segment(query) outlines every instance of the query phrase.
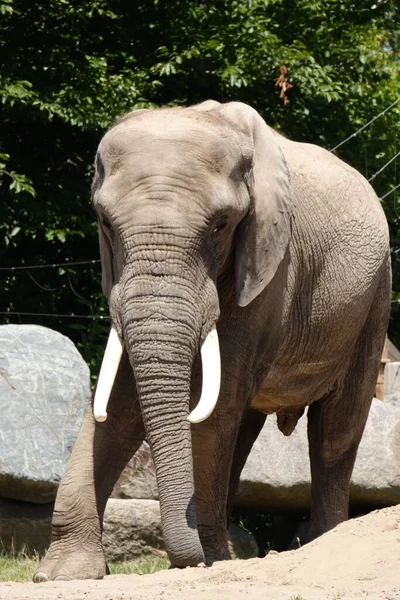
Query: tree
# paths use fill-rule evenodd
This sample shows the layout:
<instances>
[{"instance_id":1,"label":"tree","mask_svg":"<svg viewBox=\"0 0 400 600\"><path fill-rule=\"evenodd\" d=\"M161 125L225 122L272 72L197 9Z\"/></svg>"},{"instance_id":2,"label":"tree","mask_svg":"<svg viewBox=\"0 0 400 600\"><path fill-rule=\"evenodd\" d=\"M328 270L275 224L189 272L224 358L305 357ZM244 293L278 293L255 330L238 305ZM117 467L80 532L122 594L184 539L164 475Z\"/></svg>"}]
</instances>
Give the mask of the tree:
<instances>
[{"instance_id":1,"label":"tree","mask_svg":"<svg viewBox=\"0 0 400 600\"><path fill-rule=\"evenodd\" d=\"M203 2L187 0L124 2L120 0L41 0L0 0L0 65L1 126L0 157L2 208L0 252L3 266L79 262L98 258L96 225L89 194L95 148L106 127L117 115L135 108L193 103L211 97L221 101L242 100L254 106L271 125L295 140L313 142L330 149L362 127L397 99L399 84L398 28L400 7L395 0L240 0ZM2 271L2 311L93 316L107 316L107 308L100 290L98 263L33 270ZM396 138L399 134L400 102L336 151L369 178L397 153ZM43 323L72 337L96 372L108 324L106 320L3 315L6 321ZM394 275L394 299L400 298L400 258L396 252L399 238L398 193L394 191L383 200L392 235ZM371 181L379 195L386 195L397 185L396 159ZM283 88L275 85L283 67L283 80L293 85L279 98ZM395 331L400 315L394 303L392 327Z\"/></svg>"}]
</instances>

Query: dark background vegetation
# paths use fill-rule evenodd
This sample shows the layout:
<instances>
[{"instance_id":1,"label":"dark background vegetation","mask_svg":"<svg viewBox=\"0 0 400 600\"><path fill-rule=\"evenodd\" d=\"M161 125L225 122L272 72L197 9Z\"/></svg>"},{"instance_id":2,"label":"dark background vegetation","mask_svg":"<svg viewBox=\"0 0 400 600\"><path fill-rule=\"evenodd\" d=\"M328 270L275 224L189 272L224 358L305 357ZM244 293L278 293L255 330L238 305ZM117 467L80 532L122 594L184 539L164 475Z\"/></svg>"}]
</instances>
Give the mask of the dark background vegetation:
<instances>
[{"instance_id":1,"label":"dark background vegetation","mask_svg":"<svg viewBox=\"0 0 400 600\"><path fill-rule=\"evenodd\" d=\"M0 187L1 201L0 240L1 322L38 323L61 331L75 341L96 376L108 329L107 307L100 289L100 264L96 263L35 269L3 270L10 267L98 260L96 222L90 201L90 185L95 148L109 123L119 114L137 108L195 103L208 98L245 101L257 109L269 124L295 140L316 143L331 149L395 102L399 95L400 61L398 50L400 6L397 0L168 0L127 1L117 0L0 0ZM398 153L400 102L335 151L369 178ZM399 190L390 192L400 181L400 159L391 161L371 182L383 202L391 230L394 274L393 306L390 335L400 345L400 312L396 300L400 297ZM282 65L287 67L287 79L293 87L287 91L288 104L280 96L281 88L275 85ZM12 313L39 313L47 317Z\"/></svg>"}]
</instances>

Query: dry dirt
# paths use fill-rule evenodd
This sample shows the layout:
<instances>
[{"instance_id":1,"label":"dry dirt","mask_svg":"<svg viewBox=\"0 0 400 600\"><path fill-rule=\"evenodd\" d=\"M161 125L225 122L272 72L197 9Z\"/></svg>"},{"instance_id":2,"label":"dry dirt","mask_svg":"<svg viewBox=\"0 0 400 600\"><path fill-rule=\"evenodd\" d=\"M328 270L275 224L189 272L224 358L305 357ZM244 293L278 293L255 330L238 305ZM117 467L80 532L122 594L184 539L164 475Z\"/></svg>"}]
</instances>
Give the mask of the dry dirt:
<instances>
[{"instance_id":1,"label":"dry dirt","mask_svg":"<svg viewBox=\"0 0 400 600\"><path fill-rule=\"evenodd\" d=\"M317 600L348 600L352 599L385 600L400 600L400 505L394 507L381 510L343 524L301 549L294 551L270 555L263 559L219 563L210 568L193 568L165 571L151 575L109 576L101 581L50 582L45 584L21 583L0 583L0 600L172 600L179 599L202 600Z\"/></svg>"}]
</instances>

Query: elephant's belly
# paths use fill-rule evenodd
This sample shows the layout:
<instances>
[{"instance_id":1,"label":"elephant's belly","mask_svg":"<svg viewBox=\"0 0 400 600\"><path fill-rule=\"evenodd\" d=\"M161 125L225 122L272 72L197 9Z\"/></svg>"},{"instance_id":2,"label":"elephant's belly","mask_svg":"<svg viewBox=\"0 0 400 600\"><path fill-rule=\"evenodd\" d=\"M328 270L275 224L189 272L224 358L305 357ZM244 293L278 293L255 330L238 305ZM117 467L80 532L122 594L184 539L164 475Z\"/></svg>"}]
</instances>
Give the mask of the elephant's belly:
<instances>
[{"instance_id":1,"label":"elephant's belly","mask_svg":"<svg viewBox=\"0 0 400 600\"><path fill-rule=\"evenodd\" d=\"M260 390L251 402L251 408L259 411L267 415L287 409L294 408L299 408L299 409L308 404L308 402L303 403L299 402L292 398L286 397L282 394L278 396L276 394L268 394L264 393Z\"/></svg>"},{"instance_id":2,"label":"elephant's belly","mask_svg":"<svg viewBox=\"0 0 400 600\"><path fill-rule=\"evenodd\" d=\"M268 398L259 393L253 399L251 403L251 408L252 408L261 412L268 415L273 413L277 410L278 406L273 406Z\"/></svg>"},{"instance_id":3,"label":"elephant's belly","mask_svg":"<svg viewBox=\"0 0 400 600\"><path fill-rule=\"evenodd\" d=\"M252 408L268 414L290 409L301 409L320 399L333 389L337 376L337 370L333 361L321 361L302 363L288 369L284 367L279 368L273 364L268 374L262 382L260 387L251 404Z\"/></svg>"}]
</instances>

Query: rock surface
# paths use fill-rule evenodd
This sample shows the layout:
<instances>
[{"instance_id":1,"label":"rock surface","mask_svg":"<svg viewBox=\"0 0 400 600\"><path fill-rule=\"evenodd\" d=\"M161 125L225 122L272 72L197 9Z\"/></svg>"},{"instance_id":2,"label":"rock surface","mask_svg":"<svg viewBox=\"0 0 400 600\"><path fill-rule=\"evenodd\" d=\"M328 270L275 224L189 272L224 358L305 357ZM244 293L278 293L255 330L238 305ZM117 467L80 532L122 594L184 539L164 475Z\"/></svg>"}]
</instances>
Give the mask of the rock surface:
<instances>
[{"instance_id":1,"label":"rock surface","mask_svg":"<svg viewBox=\"0 0 400 600\"><path fill-rule=\"evenodd\" d=\"M296 511L308 511L310 504L310 470L308 454L307 427L307 417L303 416L290 437L283 436L276 426L276 417L272 414L267 420L265 425L253 448L242 474L236 501L236 506L269 512ZM350 497L351 504L360 507L375 508L400 503L400 401L397 396L389 396L386 401L373 400L369 417L359 451L352 479ZM123 498L157 498L157 491L154 467L148 445L144 443L120 478L114 490L113 496Z\"/></svg>"},{"instance_id":2,"label":"rock surface","mask_svg":"<svg viewBox=\"0 0 400 600\"><path fill-rule=\"evenodd\" d=\"M158 500L158 491L155 473L155 469L149 446L144 441L122 473L113 490L112 497L124 499L145 499Z\"/></svg>"},{"instance_id":3,"label":"rock surface","mask_svg":"<svg viewBox=\"0 0 400 600\"><path fill-rule=\"evenodd\" d=\"M307 419L303 415L291 436L287 438L280 433L273 416L268 418L264 427L255 444L242 474L237 496L237 505L267 511L308 510L310 501L310 471L308 455L307 428ZM350 504L377 508L400 503L400 403L374 399L359 450L351 482L350 493Z\"/></svg>"},{"instance_id":4,"label":"rock surface","mask_svg":"<svg viewBox=\"0 0 400 600\"><path fill-rule=\"evenodd\" d=\"M0 499L0 544L1 550L10 553L14 553L24 552L29 555L38 554L42 556L49 546L51 535L51 522L53 510L53 503L43 504L37 504Z\"/></svg>"},{"instance_id":5,"label":"rock surface","mask_svg":"<svg viewBox=\"0 0 400 600\"><path fill-rule=\"evenodd\" d=\"M249 559L258 557L259 553L259 548L254 536L245 531L233 523L230 523L228 529L228 545L230 553L232 559Z\"/></svg>"},{"instance_id":6,"label":"rock surface","mask_svg":"<svg viewBox=\"0 0 400 600\"><path fill-rule=\"evenodd\" d=\"M166 556L162 534L159 502L154 500L132 500L110 499L107 504L104 520L103 544L107 560L112 561L119 561L151 555Z\"/></svg>"},{"instance_id":7,"label":"rock surface","mask_svg":"<svg viewBox=\"0 0 400 600\"><path fill-rule=\"evenodd\" d=\"M390 362L385 365L384 376L384 391L385 399L389 399L391 401L400 401L400 362Z\"/></svg>"},{"instance_id":8,"label":"rock surface","mask_svg":"<svg viewBox=\"0 0 400 600\"><path fill-rule=\"evenodd\" d=\"M68 338L53 330L35 325L2 325L0 329L0 393L2 409L0 432L0 497L42 503L50 502L54 499L57 487L74 443L90 397L90 378L89 369L74 345Z\"/></svg>"}]
</instances>

